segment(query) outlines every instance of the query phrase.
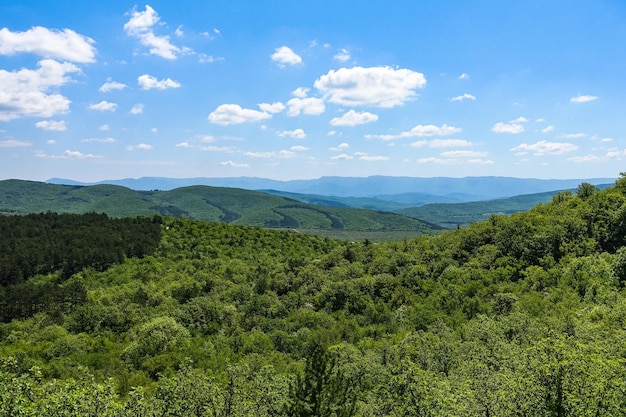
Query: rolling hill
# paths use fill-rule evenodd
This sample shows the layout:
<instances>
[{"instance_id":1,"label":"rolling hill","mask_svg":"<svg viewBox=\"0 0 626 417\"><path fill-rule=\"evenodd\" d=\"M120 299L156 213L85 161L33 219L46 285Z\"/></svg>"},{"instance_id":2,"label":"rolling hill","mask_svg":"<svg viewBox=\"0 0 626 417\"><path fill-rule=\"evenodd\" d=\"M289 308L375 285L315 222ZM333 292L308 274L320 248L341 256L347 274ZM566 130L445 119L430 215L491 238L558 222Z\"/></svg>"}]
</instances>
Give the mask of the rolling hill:
<instances>
[{"instance_id":1,"label":"rolling hill","mask_svg":"<svg viewBox=\"0 0 626 417\"><path fill-rule=\"evenodd\" d=\"M394 213L353 208L320 206L304 203L284 197L271 195L261 192L232 188L201 186L182 187L167 191L135 191L121 186L104 184L91 186L61 185L19 180L0 181L0 212L17 214L49 211L63 213L102 212L115 217L119 217L156 214L232 224L272 228L288 228L313 231L318 230L326 231L409 232L412 236L434 233L442 228L413 218Z\"/></svg>"}]
</instances>

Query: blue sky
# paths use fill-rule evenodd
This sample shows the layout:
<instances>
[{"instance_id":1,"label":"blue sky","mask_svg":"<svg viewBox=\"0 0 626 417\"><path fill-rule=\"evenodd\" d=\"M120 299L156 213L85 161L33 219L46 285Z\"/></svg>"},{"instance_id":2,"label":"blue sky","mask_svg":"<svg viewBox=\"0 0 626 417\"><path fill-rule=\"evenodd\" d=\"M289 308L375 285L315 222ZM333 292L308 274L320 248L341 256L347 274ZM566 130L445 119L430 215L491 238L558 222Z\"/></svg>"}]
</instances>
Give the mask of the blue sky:
<instances>
[{"instance_id":1,"label":"blue sky","mask_svg":"<svg viewBox=\"0 0 626 417\"><path fill-rule=\"evenodd\" d=\"M103 2L24 0L0 2L0 179L15 178L38 180L59 177L85 181L147 176L184 177L226 177L255 176L282 180L317 178L323 176L503 176L549 178L615 177L626 168L626 3L620 0L440 1L239 1L152 1L141 3L113 0Z\"/></svg>"}]
</instances>

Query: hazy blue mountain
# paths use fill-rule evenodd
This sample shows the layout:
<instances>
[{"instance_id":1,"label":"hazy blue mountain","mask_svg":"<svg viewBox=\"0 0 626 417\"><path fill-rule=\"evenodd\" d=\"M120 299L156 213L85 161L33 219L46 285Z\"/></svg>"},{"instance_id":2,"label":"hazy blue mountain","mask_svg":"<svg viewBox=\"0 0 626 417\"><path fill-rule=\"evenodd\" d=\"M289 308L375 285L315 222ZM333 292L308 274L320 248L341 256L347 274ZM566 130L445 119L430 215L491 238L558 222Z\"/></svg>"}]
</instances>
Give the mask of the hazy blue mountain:
<instances>
[{"instance_id":1,"label":"hazy blue mountain","mask_svg":"<svg viewBox=\"0 0 626 417\"><path fill-rule=\"evenodd\" d=\"M574 188L582 182L588 182L595 185L613 183L616 178L568 179L545 179L498 177L493 176L456 178L444 177L434 177L430 178L412 177L372 176L368 177L322 177L317 179L282 181L261 178L247 177L213 178L189 178L185 179L150 177L102 181L97 183L80 183L70 180L55 178L46 181L55 184L80 185L109 184L119 185L136 190L167 190L194 185L204 185L252 190L273 190L293 193L340 197L373 197L380 200L396 202L411 206L440 202L446 203L479 201Z\"/></svg>"}]
</instances>

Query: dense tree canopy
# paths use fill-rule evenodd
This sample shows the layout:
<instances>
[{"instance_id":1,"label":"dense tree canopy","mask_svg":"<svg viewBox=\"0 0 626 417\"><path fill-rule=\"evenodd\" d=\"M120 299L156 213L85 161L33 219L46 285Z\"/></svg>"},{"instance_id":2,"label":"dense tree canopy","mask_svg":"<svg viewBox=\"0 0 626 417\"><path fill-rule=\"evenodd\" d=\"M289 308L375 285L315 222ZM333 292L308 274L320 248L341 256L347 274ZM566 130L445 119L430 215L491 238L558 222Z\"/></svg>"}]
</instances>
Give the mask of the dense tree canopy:
<instances>
[{"instance_id":1,"label":"dense tree canopy","mask_svg":"<svg viewBox=\"0 0 626 417\"><path fill-rule=\"evenodd\" d=\"M623 175L613 187L598 191L582 185L576 193L558 193L551 202L512 216L494 215L486 221L436 236L386 243L337 241L297 233L167 218L162 220L158 249L141 257L127 257L104 268L91 265L66 277L63 272L38 271L3 290L47 293L39 302L47 306L0 326L0 415L98 415L272 416L282 415L377 416L626 416L626 290L626 179ZM76 302L64 301L73 290L84 295Z\"/></svg>"}]
</instances>

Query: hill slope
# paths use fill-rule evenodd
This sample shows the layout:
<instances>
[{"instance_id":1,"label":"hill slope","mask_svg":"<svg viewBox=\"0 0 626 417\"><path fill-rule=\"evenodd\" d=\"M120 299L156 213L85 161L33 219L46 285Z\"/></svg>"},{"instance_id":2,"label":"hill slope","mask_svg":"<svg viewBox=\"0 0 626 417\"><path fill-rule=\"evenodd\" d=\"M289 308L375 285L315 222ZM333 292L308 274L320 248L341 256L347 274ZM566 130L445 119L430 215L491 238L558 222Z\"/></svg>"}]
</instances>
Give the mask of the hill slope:
<instances>
[{"instance_id":1,"label":"hill slope","mask_svg":"<svg viewBox=\"0 0 626 417\"><path fill-rule=\"evenodd\" d=\"M409 231L417 233L431 233L439 228L421 221L398 214L350 208L326 207L303 203L291 199L248 190L203 186L195 186L179 188L169 191L135 191L116 185L70 186L17 180L0 181L0 212L11 213L29 213L47 211L69 213L102 212L114 217L157 214L209 221L261 227L355 231Z\"/></svg>"}]
</instances>

